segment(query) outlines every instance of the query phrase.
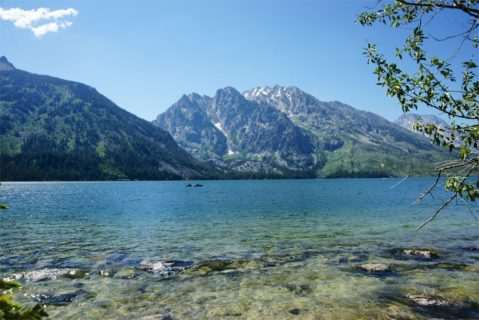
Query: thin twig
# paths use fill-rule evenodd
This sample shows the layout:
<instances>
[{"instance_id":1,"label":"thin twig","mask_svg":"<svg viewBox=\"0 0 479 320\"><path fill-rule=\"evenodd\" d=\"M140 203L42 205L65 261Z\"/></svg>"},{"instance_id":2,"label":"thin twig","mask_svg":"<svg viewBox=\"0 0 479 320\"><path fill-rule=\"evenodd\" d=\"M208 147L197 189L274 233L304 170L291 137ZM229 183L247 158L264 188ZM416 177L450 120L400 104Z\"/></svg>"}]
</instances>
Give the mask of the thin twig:
<instances>
[{"instance_id":1,"label":"thin twig","mask_svg":"<svg viewBox=\"0 0 479 320\"><path fill-rule=\"evenodd\" d=\"M416 231L420 230L422 228L430 222L435 219L435 218L449 203L457 197L457 194L454 194L437 210L436 211L431 217L417 228Z\"/></svg>"},{"instance_id":2,"label":"thin twig","mask_svg":"<svg viewBox=\"0 0 479 320\"><path fill-rule=\"evenodd\" d=\"M403 4L408 5L419 7L427 7L431 8L434 7L441 8L456 9L460 10L473 17L479 19L479 10L474 8L468 7L465 6L455 1L453 5L449 5L445 3L436 3L432 4L428 3L413 2L409 2L404 0L396 0L399 2Z\"/></svg>"},{"instance_id":3,"label":"thin twig","mask_svg":"<svg viewBox=\"0 0 479 320\"><path fill-rule=\"evenodd\" d=\"M429 37L430 36L436 41L440 42L448 40L462 36L466 36L466 37L475 29L479 26L479 24L476 23L476 21L473 21L470 28L467 30L458 34L453 35L442 38L438 38L433 35L434 34L429 33Z\"/></svg>"},{"instance_id":4,"label":"thin twig","mask_svg":"<svg viewBox=\"0 0 479 320\"><path fill-rule=\"evenodd\" d=\"M466 201L462 198L460 198L464 203L466 207L468 210L468 211L475 220L478 220L477 216L474 213Z\"/></svg>"},{"instance_id":5,"label":"thin twig","mask_svg":"<svg viewBox=\"0 0 479 320\"><path fill-rule=\"evenodd\" d=\"M417 199L415 203L418 204L420 203L423 198L429 194L431 194L432 190L436 187L441 177L442 171L438 171L438 173L435 181L427 191L421 194L421 196Z\"/></svg>"}]
</instances>

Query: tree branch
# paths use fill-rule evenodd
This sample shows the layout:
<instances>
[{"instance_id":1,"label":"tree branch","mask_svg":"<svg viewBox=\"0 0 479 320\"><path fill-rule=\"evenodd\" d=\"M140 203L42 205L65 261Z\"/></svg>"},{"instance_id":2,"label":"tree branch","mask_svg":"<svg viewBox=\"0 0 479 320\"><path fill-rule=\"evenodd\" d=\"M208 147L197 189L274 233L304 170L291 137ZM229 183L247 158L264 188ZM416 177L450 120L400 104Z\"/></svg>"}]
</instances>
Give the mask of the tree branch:
<instances>
[{"instance_id":1,"label":"tree branch","mask_svg":"<svg viewBox=\"0 0 479 320\"><path fill-rule=\"evenodd\" d=\"M411 2L403 0L395 0L398 2L402 4L411 6L420 7L434 8L434 7L438 8L442 8L458 10L462 11L471 16L477 19L479 19L479 9L464 6L464 5L455 1L453 5L448 4L444 3L438 3L430 4L432 3Z\"/></svg>"},{"instance_id":2,"label":"tree branch","mask_svg":"<svg viewBox=\"0 0 479 320\"><path fill-rule=\"evenodd\" d=\"M436 216L453 200L457 197L457 194L454 194L437 210L436 211L431 217L417 228L416 231L420 230L422 228L430 222L435 219Z\"/></svg>"}]
</instances>

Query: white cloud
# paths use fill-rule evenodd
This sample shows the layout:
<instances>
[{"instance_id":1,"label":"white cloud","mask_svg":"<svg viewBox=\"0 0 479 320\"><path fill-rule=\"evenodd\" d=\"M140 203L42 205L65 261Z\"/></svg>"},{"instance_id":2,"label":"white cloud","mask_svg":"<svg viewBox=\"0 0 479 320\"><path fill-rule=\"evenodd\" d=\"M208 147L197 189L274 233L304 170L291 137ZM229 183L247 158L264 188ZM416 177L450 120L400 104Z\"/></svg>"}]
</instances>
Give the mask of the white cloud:
<instances>
[{"instance_id":1,"label":"white cloud","mask_svg":"<svg viewBox=\"0 0 479 320\"><path fill-rule=\"evenodd\" d=\"M18 8L4 9L0 7L0 19L13 22L16 27L22 29L28 29L32 31L36 37L40 38L49 32L56 32L60 29L66 28L72 25L72 22L68 21L62 21L62 19L68 16L76 16L79 12L72 8L51 11L47 8L41 8L30 10L25 10Z\"/></svg>"}]
</instances>

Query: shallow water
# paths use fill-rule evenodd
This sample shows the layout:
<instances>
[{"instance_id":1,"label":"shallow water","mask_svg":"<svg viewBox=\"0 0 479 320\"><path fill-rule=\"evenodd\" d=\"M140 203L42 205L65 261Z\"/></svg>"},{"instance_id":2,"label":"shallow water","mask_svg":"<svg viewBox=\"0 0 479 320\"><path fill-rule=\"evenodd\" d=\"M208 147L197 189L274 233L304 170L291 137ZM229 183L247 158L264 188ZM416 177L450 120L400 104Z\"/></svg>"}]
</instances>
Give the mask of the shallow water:
<instances>
[{"instance_id":1,"label":"shallow water","mask_svg":"<svg viewBox=\"0 0 479 320\"><path fill-rule=\"evenodd\" d=\"M446 195L441 193L417 206L413 204L416 197L432 183L432 179L409 179L392 189L399 179L343 179L335 180L223 181L206 181L203 188L187 188L183 182L2 183L0 203L7 203L10 209L0 211L0 277L18 278L25 285L16 291L15 300L27 305L42 304L53 319L162 319L217 318L230 319L377 319L476 318L479 287L478 223L468 211L478 212L478 205L468 208L461 203L453 205L420 232L414 229L431 214ZM421 307L407 297L411 294L437 296L453 301L458 308ZM430 248L437 252L438 258L430 260L401 255L401 248ZM392 271L384 274L369 274L358 271L357 266L369 262L388 264Z\"/></svg>"}]
</instances>

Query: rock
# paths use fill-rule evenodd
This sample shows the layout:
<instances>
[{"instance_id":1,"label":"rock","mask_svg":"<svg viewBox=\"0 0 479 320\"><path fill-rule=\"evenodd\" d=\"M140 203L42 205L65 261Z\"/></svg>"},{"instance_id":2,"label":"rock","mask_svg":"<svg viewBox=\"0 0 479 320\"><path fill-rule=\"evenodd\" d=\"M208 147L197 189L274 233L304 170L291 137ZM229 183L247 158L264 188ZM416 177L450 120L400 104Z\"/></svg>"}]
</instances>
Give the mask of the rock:
<instances>
[{"instance_id":1,"label":"rock","mask_svg":"<svg viewBox=\"0 0 479 320\"><path fill-rule=\"evenodd\" d=\"M65 305L71 303L75 299L79 297L89 298L93 297L91 294L84 290L77 290L77 291L61 294L53 294L47 293L35 294L31 296L35 301L42 304L53 305Z\"/></svg>"},{"instance_id":2,"label":"rock","mask_svg":"<svg viewBox=\"0 0 479 320\"><path fill-rule=\"evenodd\" d=\"M288 284L284 286L288 291L293 292L295 295L299 296L303 296L303 297L308 295L312 292L312 288L308 285L300 285L292 284L294 285Z\"/></svg>"},{"instance_id":3,"label":"rock","mask_svg":"<svg viewBox=\"0 0 479 320\"><path fill-rule=\"evenodd\" d=\"M365 272L372 273L384 273L389 272L391 271L389 267L389 266L386 265L381 263L366 263L368 264L364 264L357 266L357 270L358 269Z\"/></svg>"},{"instance_id":4,"label":"rock","mask_svg":"<svg viewBox=\"0 0 479 320\"><path fill-rule=\"evenodd\" d=\"M154 315L146 316L139 319L141 320L173 320L173 317L169 314L156 314L158 315Z\"/></svg>"},{"instance_id":5,"label":"rock","mask_svg":"<svg viewBox=\"0 0 479 320\"><path fill-rule=\"evenodd\" d=\"M111 301L105 300L99 300L101 301L96 301L95 300L94 307L105 309L111 308L113 304L112 303Z\"/></svg>"},{"instance_id":6,"label":"rock","mask_svg":"<svg viewBox=\"0 0 479 320\"><path fill-rule=\"evenodd\" d=\"M476 301L460 300L455 300L444 297L443 296L427 294L407 294L406 297L410 303L424 312L429 316L436 315L443 317L444 315L448 315L454 318L471 318L477 319L479 315L479 305Z\"/></svg>"},{"instance_id":7,"label":"rock","mask_svg":"<svg viewBox=\"0 0 479 320\"><path fill-rule=\"evenodd\" d=\"M406 297L408 299L417 305L423 307L448 307L452 305L451 301L443 297L437 296L431 296L419 294L407 294Z\"/></svg>"},{"instance_id":8,"label":"rock","mask_svg":"<svg viewBox=\"0 0 479 320\"><path fill-rule=\"evenodd\" d=\"M217 259L213 260L206 261L197 266L192 268L192 273L200 275L204 275L208 274L212 272L218 272L227 273L232 272L241 268L245 263L241 261L232 260L234 261Z\"/></svg>"},{"instance_id":9,"label":"rock","mask_svg":"<svg viewBox=\"0 0 479 320\"><path fill-rule=\"evenodd\" d=\"M468 272L472 272L477 271L477 267L473 265L462 264L443 262L435 264L429 266L432 268L437 268L449 270L459 270Z\"/></svg>"},{"instance_id":10,"label":"rock","mask_svg":"<svg viewBox=\"0 0 479 320\"><path fill-rule=\"evenodd\" d=\"M74 277L78 277L83 275L84 273L77 269L59 268L61 269L44 269L26 272L21 273L13 274L9 277L5 278L6 281L17 280L22 280L26 282L33 282L45 280L54 280L61 276Z\"/></svg>"},{"instance_id":11,"label":"rock","mask_svg":"<svg viewBox=\"0 0 479 320\"><path fill-rule=\"evenodd\" d=\"M293 315L299 315L301 311L299 308L295 308L288 311L288 312Z\"/></svg>"},{"instance_id":12,"label":"rock","mask_svg":"<svg viewBox=\"0 0 479 320\"><path fill-rule=\"evenodd\" d=\"M99 273L101 276L108 277L110 276L110 272L109 272L106 270L100 270Z\"/></svg>"},{"instance_id":13,"label":"rock","mask_svg":"<svg viewBox=\"0 0 479 320\"><path fill-rule=\"evenodd\" d=\"M144 271L148 272L161 277L168 277L176 275L181 273L188 267L192 266L193 264L192 262L175 260L165 260L157 262L152 262L151 260L145 259L140 262L140 269Z\"/></svg>"},{"instance_id":14,"label":"rock","mask_svg":"<svg viewBox=\"0 0 479 320\"><path fill-rule=\"evenodd\" d=\"M116 272L113 277L115 278L126 279L133 279L135 276L135 269L129 268L125 268L127 269L122 269Z\"/></svg>"},{"instance_id":15,"label":"rock","mask_svg":"<svg viewBox=\"0 0 479 320\"><path fill-rule=\"evenodd\" d=\"M402 253L407 256L425 259L430 260L438 257L437 253L432 250L426 249L404 249L403 248Z\"/></svg>"},{"instance_id":16,"label":"rock","mask_svg":"<svg viewBox=\"0 0 479 320\"><path fill-rule=\"evenodd\" d=\"M0 209L8 209L9 207L8 206L4 204L0 204Z\"/></svg>"}]
</instances>

